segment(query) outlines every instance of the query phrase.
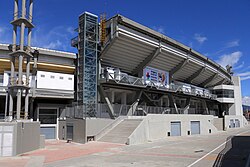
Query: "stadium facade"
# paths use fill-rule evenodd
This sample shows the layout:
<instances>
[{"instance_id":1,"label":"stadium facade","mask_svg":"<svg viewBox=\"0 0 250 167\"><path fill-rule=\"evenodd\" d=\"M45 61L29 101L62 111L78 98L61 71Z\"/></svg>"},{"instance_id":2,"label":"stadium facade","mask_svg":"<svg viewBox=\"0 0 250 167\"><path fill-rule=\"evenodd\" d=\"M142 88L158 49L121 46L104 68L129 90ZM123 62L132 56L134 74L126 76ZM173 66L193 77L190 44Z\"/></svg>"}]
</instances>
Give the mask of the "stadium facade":
<instances>
[{"instance_id":1,"label":"stadium facade","mask_svg":"<svg viewBox=\"0 0 250 167\"><path fill-rule=\"evenodd\" d=\"M228 128L243 127L246 123L242 109L240 78L232 75L231 68L225 69L213 61L190 48L168 37L123 16L117 15L107 20L103 18L98 23L98 16L85 12L79 16L78 36L72 39L72 45L78 49L78 54L57 51L33 47L32 50L38 50L37 67L33 67L34 61L30 61L30 68L36 68L36 73L29 74L29 79L25 78L27 73L23 73L23 84L27 83L30 88L28 95L29 100L28 119L41 122L41 133L45 135L47 139L67 139L80 142L86 142L91 139L96 140L122 143L135 144L171 136L214 133ZM10 45L0 44L0 114L6 119L10 114L10 108L8 104L10 80L19 83L17 73L11 77ZM25 119L25 105L21 107L20 119ZM14 101L12 118L16 118L15 112L17 105ZM24 61L23 72L27 67L27 62ZM25 93L22 94L21 101L25 101Z\"/></svg>"}]
</instances>

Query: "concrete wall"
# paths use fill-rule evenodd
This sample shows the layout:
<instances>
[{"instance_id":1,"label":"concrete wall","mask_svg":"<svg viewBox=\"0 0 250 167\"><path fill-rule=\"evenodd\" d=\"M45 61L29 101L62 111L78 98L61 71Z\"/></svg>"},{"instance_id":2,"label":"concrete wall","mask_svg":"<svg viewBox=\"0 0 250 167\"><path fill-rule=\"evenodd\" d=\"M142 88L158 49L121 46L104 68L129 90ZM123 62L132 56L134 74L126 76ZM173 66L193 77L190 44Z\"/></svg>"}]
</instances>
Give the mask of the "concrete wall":
<instances>
[{"instance_id":1,"label":"concrete wall","mask_svg":"<svg viewBox=\"0 0 250 167\"><path fill-rule=\"evenodd\" d=\"M235 101L233 105L229 108L229 115L238 115L242 116L243 114L242 101L241 86L240 77L236 76L232 76L232 80L234 84L234 97Z\"/></svg>"},{"instance_id":2,"label":"concrete wall","mask_svg":"<svg viewBox=\"0 0 250 167\"><path fill-rule=\"evenodd\" d=\"M68 90L74 90L74 75L69 74L57 73L52 72L38 71L37 74L37 88L53 89Z\"/></svg>"},{"instance_id":3,"label":"concrete wall","mask_svg":"<svg viewBox=\"0 0 250 167\"><path fill-rule=\"evenodd\" d=\"M0 123L0 156L15 156L15 155L30 151L35 150L40 148L40 123L38 122L4 122Z\"/></svg>"},{"instance_id":4,"label":"concrete wall","mask_svg":"<svg viewBox=\"0 0 250 167\"><path fill-rule=\"evenodd\" d=\"M90 119L86 119L87 123L86 121L87 125L86 124L87 132L87 136L94 136L104 129L105 127L114 122L114 120L112 119L106 119L96 118L92 118Z\"/></svg>"},{"instance_id":5,"label":"concrete wall","mask_svg":"<svg viewBox=\"0 0 250 167\"><path fill-rule=\"evenodd\" d=\"M168 132L171 132L171 122L180 121L181 123L181 136L186 136L188 135L188 131L191 131L191 121L200 121L200 134L205 135L210 133L209 131L211 131L211 133L216 133L218 131L216 127L213 124L213 122L214 116L210 115L179 115L177 114L165 115L149 114L135 130L130 136L128 140L129 145L130 144L136 144L145 143L145 141L150 141L162 139L167 137L168 136Z\"/></svg>"},{"instance_id":6,"label":"concrete wall","mask_svg":"<svg viewBox=\"0 0 250 167\"><path fill-rule=\"evenodd\" d=\"M66 127L66 120L59 120L58 123L58 136L59 140L66 140L66 132L67 134Z\"/></svg>"},{"instance_id":7,"label":"concrete wall","mask_svg":"<svg viewBox=\"0 0 250 167\"><path fill-rule=\"evenodd\" d=\"M221 131L224 130L223 124L224 122L223 118L214 118L213 120L213 124L217 129L217 130Z\"/></svg>"},{"instance_id":8,"label":"concrete wall","mask_svg":"<svg viewBox=\"0 0 250 167\"><path fill-rule=\"evenodd\" d=\"M37 149L41 148L40 147L40 123L38 122L18 122L17 127L16 150L16 154L19 154Z\"/></svg>"},{"instance_id":9,"label":"concrete wall","mask_svg":"<svg viewBox=\"0 0 250 167\"><path fill-rule=\"evenodd\" d=\"M66 136L68 132L67 132L67 126L73 126L73 141L76 142L81 143L85 143L87 142L86 127L86 120L84 119L77 119L70 118L66 119Z\"/></svg>"},{"instance_id":10,"label":"concrete wall","mask_svg":"<svg viewBox=\"0 0 250 167\"><path fill-rule=\"evenodd\" d=\"M72 125L73 127L73 140L74 142L85 143L87 142L87 137L93 137L95 136L105 128L105 127L114 122L114 120L110 119L93 118L81 119L75 119L67 118L66 121L60 120L59 123L59 139L67 139L67 125Z\"/></svg>"},{"instance_id":11,"label":"concrete wall","mask_svg":"<svg viewBox=\"0 0 250 167\"><path fill-rule=\"evenodd\" d=\"M230 120L233 119L235 123L235 119L238 119L240 122L240 128L245 126L249 123L248 122L244 116L242 115L243 116L239 115L225 115L225 117L224 122L225 120L224 125L225 126L224 129L226 130L230 128Z\"/></svg>"}]
</instances>

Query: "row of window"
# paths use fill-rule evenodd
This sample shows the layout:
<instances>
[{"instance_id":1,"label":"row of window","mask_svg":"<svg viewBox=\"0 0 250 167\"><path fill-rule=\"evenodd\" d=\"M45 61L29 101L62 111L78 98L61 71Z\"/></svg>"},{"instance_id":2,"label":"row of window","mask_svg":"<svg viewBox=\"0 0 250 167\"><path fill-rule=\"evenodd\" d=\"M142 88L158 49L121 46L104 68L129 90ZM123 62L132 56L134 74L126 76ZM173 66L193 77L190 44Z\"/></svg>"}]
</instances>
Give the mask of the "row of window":
<instances>
[{"instance_id":1,"label":"row of window","mask_svg":"<svg viewBox=\"0 0 250 167\"><path fill-rule=\"evenodd\" d=\"M217 90L213 90L213 94L216 94L217 96L217 98L234 98L234 90L223 89L219 89Z\"/></svg>"},{"instance_id":2,"label":"row of window","mask_svg":"<svg viewBox=\"0 0 250 167\"><path fill-rule=\"evenodd\" d=\"M55 76L51 75L50 77L51 79L55 79ZM58 78L63 80L65 78L61 76ZM45 78L45 75L43 74L40 76L43 78ZM72 80L72 77L69 77L68 80Z\"/></svg>"}]
</instances>

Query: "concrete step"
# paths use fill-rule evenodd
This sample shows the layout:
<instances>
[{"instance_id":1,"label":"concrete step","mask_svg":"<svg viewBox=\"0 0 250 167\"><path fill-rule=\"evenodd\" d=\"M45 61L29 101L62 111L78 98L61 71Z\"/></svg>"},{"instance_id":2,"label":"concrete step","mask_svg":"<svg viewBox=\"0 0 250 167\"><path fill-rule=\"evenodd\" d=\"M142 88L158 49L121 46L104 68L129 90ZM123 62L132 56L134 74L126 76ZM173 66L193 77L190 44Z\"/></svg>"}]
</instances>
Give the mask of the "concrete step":
<instances>
[{"instance_id":1,"label":"concrete step","mask_svg":"<svg viewBox=\"0 0 250 167\"><path fill-rule=\"evenodd\" d=\"M142 119L124 119L124 120L108 132L108 133L98 140L99 141L106 142L117 143L124 144L126 143L128 138L138 126L141 123Z\"/></svg>"}]
</instances>

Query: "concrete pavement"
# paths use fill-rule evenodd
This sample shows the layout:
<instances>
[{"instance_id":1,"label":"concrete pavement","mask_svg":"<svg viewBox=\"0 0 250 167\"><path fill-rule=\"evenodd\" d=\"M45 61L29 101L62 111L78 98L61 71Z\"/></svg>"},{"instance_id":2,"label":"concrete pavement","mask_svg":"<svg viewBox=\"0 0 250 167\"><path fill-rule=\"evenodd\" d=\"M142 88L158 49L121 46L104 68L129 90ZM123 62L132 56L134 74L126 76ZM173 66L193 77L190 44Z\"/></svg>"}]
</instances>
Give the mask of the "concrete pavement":
<instances>
[{"instance_id":1,"label":"concrete pavement","mask_svg":"<svg viewBox=\"0 0 250 167\"><path fill-rule=\"evenodd\" d=\"M111 143L99 142L91 142L87 144L67 143L64 141L46 141L46 148L24 154L14 157L0 158L0 167L10 167L14 166L27 167L89 167L122 167L135 166L133 167L144 166L156 167L167 166L179 167L188 166L200 167L215 166L238 166L236 167L245 166L250 150L250 126L239 129L235 129L215 134L201 136L173 137L167 137L166 139L149 143L132 146Z\"/></svg>"}]
</instances>

